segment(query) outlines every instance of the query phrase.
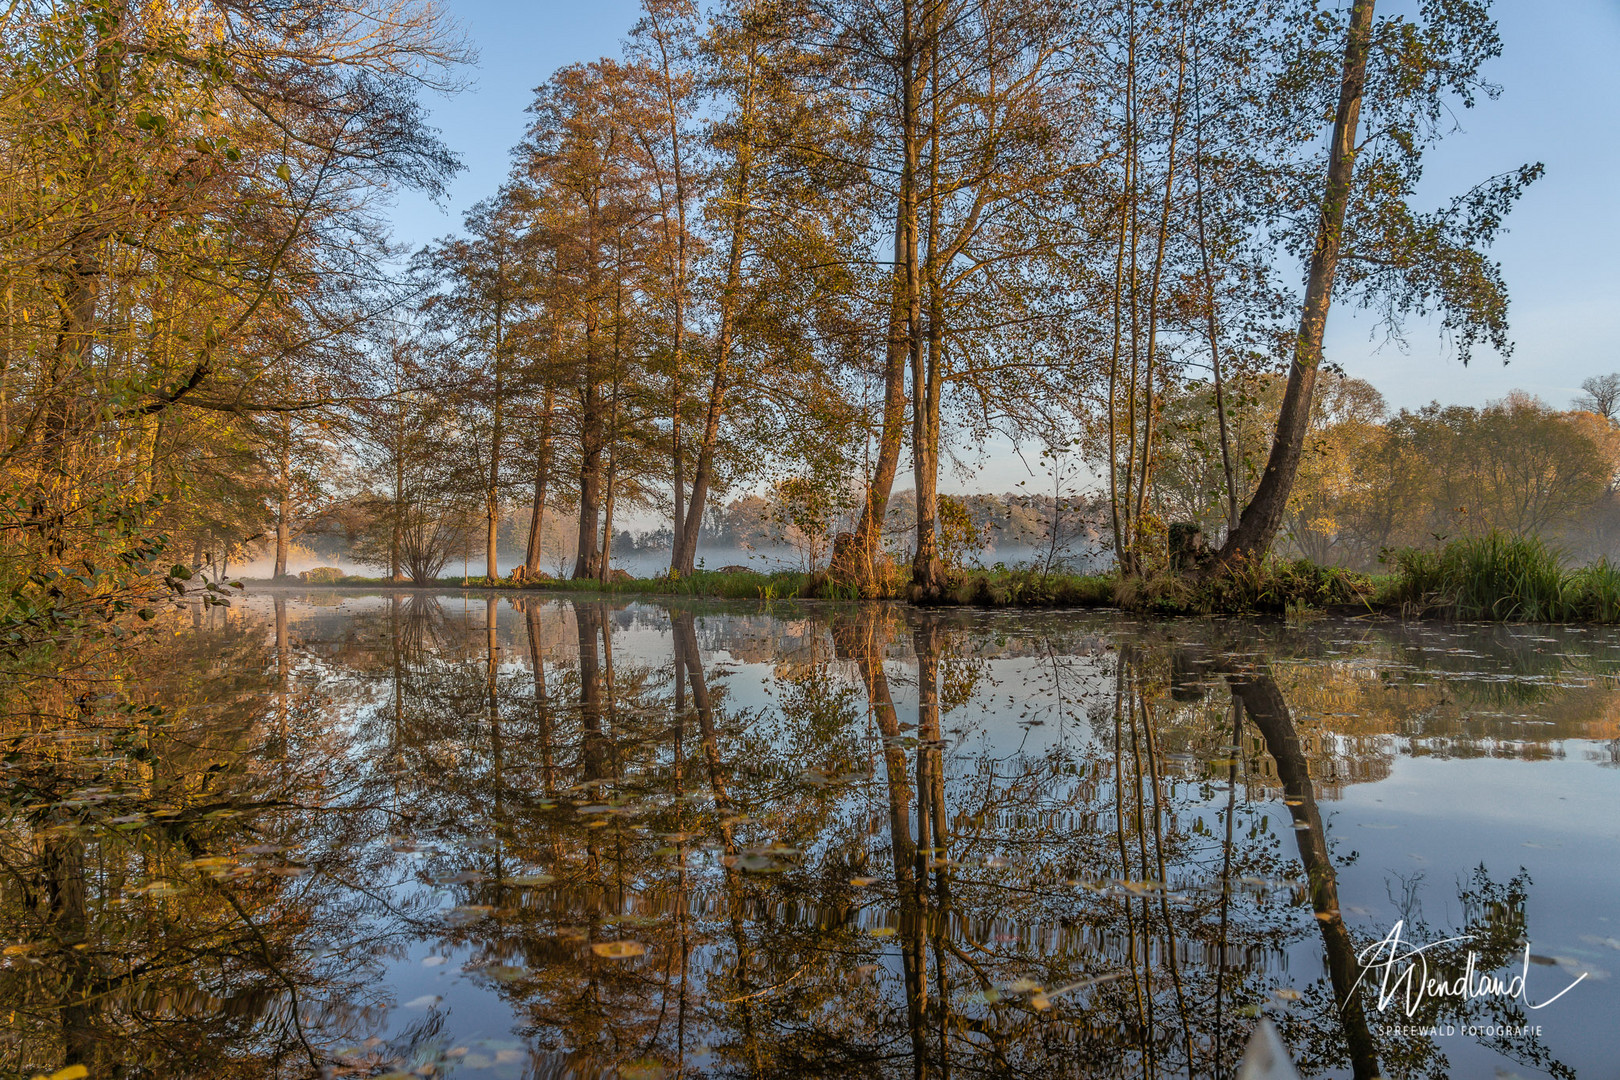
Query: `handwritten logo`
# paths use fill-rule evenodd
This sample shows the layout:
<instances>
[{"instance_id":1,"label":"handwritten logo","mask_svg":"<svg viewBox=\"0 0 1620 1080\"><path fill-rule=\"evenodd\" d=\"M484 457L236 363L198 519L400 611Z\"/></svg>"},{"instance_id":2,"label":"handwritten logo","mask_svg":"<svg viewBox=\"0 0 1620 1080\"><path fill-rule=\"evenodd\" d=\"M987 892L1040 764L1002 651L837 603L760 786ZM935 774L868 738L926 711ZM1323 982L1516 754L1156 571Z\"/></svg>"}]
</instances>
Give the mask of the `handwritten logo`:
<instances>
[{"instance_id":1,"label":"handwritten logo","mask_svg":"<svg viewBox=\"0 0 1620 1080\"><path fill-rule=\"evenodd\" d=\"M1363 949L1358 955L1362 970L1352 991L1352 996L1372 972L1377 972L1378 987L1377 1011L1381 1012L1398 1000L1409 1020L1419 1012L1425 999L1455 998L1464 1001L1487 997L1522 1001L1526 1008L1537 1011L1558 1000L1586 978L1588 974L1583 973L1552 997L1537 1004L1529 999L1530 944L1525 942L1520 971L1508 978L1492 973L1480 973L1477 969L1478 953L1467 950L1463 971L1451 978L1430 974L1428 952L1441 946L1472 941L1475 935L1461 935L1418 946L1403 939L1404 921L1397 921L1385 937Z\"/></svg>"}]
</instances>

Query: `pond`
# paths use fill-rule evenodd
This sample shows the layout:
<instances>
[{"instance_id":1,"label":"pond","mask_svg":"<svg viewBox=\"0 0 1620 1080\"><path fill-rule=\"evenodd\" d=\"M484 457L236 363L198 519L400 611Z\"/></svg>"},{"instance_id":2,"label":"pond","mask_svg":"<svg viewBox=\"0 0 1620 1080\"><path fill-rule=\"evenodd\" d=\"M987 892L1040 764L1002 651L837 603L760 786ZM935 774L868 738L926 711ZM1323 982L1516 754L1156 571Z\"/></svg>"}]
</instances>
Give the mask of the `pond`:
<instances>
[{"instance_id":1,"label":"pond","mask_svg":"<svg viewBox=\"0 0 1620 1080\"><path fill-rule=\"evenodd\" d=\"M78 1060L92 1076L672 1077L1234 1076L1252 1032L1269 1019L1304 1076L1610 1076L1620 943L1620 634L1613 630L1352 621L1145 620L1112 613L924 611L888 605L634 603L590 597L270 590L173 618L105 717L92 702L9 729L0 1001L0 1073L26 1076Z\"/></svg>"}]
</instances>

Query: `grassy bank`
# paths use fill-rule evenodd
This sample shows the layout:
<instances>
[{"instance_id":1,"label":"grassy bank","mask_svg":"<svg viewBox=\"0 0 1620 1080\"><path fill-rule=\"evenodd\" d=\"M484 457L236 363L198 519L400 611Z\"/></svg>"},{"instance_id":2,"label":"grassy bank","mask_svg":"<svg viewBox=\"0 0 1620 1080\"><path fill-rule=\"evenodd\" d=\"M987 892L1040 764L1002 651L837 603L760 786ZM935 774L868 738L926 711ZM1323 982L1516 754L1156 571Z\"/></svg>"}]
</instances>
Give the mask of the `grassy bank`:
<instances>
[{"instance_id":1,"label":"grassy bank","mask_svg":"<svg viewBox=\"0 0 1620 1080\"><path fill-rule=\"evenodd\" d=\"M1280 558L1209 573L1156 572L1139 577L1050 573L1024 568L969 569L957 572L942 604L999 608L1109 607L1156 615L1297 615L1316 612L1511 622L1620 622L1620 569L1605 562L1579 567L1568 567L1558 551L1539 540L1494 534L1454 541L1437 550L1404 549L1387 554L1388 573L1373 575ZM518 586L481 577L450 577L422 587L493 589L530 593L586 591L614 595L756 600L803 599L909 599L903 586L874 596L815 572L723 572L701 570L687 577L634 579L606 583L547 580ZM402 584L385 579L350 576L303 584L397 588Z\"/></svg>"}]
</instances>

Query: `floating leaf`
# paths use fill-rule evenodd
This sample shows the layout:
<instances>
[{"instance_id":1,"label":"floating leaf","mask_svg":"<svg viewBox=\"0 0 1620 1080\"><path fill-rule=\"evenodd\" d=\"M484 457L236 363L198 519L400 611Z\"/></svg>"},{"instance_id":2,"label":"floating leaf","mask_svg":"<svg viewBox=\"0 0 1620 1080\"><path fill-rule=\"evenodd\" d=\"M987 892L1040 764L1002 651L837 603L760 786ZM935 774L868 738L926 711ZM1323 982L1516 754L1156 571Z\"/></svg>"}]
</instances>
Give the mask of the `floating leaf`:
<instances>
[{"instance_id":1,"label":"floating leaf","mask_svg":"<svg viewBox=\"0 0 1620 1080\"><path fill-rule=\"evenodd\" d=\"M638 942L630 941L592 943L591 950L598 956L611 959L627 959L643 955L646 951L646 947Z\"/></svg>"},{"instance_id":2,"label":"floating leaf","mask_svg":"<svg viewBox=\"0 0 1620 1080\"><path fill-rule=\"evenodd\" d=\"M493 964L483 969L483 974L499 982L508 983L515 982L531 974L527 968L501 964Z\"/></svg>"},{"instance_id":3,"label":"floating leaf","mask_svg":"<svg viewBox=\"0 0 1620 1080\"><path fill-rule=\"evenodd\" d=\"M620 1065L617 1070L619 1080L660 1080L667 1075L665 1068L660 1064L646 1060Z\"/></svg>"},{"instance_id":4,"label":"floating leaf","mask_svg":"<svg viewBox=\"0 0 1620 1080\"><path fill-rule=\"evenodd\" d=\"M552 884L555 880L553 876L542 873L533 873L516 875L499 879L498 883L502 885L522 887L537 887Z\"/></svg>"}]
</instances>

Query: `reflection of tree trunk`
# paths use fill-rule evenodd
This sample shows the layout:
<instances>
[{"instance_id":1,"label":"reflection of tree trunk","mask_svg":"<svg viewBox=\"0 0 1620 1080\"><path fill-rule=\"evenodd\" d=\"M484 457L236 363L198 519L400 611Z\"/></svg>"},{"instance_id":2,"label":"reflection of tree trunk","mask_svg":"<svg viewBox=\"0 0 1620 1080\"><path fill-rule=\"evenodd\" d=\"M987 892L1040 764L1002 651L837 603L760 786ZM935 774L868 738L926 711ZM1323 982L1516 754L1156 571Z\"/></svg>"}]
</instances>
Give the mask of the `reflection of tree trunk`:
<instances>
[{"instance_id":1,"label":"reflection of tree trunk","mask_svg":"<svg viewBox=\"0 0 1620 1080\"><path fill-rule=\"evenodd\" d=\"M757 1072L763 1071L753 1018L752 994L748 990L748 974L753 952L746 936L743 901L738 873L732 864L737 852L730 815L731 805L727 787L727 774L720 755L712 701L706 681L696 637L694 614L689 611L676 611L671 614L676 670L686 674L697 719L716 812L722 816L719 827L725 854L724 876L732 938L737 957L736 966L737 992L742 1018L744 1040Z\"/></svg>"},{"instance_id":2,"label":"reflection of tree trunk","mask_svg":"<svg viewBox=\"0 0 1620 1080\"><path fill-rule=\"evenodd\" d=\"M394 779L396 790L401 771L403 747L404 660L404 644L401 638L401 597L397 593L390 597L390 629L391 663L393 691L392 729L390 733L390 750L387 760L387 766Z\"/></svg>"},{"instance_id":3,"label":"reflection of tree trunk","mask_svg":"<svg viewBox=\"0 0 1620 1080\"><path fill-rule=\"evenodd\" d=\"M88 920L83 841L71 835L51 837L45 841L42 864L47 889L51 926L50 938L60 948L64 979L59 1010L65 1064L87 1064L92 1061L97 1042L92 1023L93 1012L89 1004L93 974L91 962L84 949L87 939ZM57 821L64 831L70 827L66 821Z\"/></svg>"},{"instance_id":4,"label":"reflection of tree trunk","mask_svg":"<svg viewBox=\"0 0 1620 1080\"><path fill-rule=\"evenodd\" d=\"M1228 769L1228 800L1226 808L1225 835L1223 847L1217 957L1214 1039L1217 1075L1224 1059L1223 1031L1224 976L1228 966L1227 951L1235 825L1235 811L1239 758L1243 719L1243 708L1241 699L1234 695L1232 704L1233 728Z\"/></svg>"},{"instance_id":5,"label":"reflection of tree trunk","mask_svg":"<svg viewBox=\"0 0 1620 1080\"><path fill-rule=\"evenodd\" d=\"M730 810L726 784L726 775L721 762L714 723L712 703L706 682L696 638L694 614L689 611L672 612L672 623L677 671L683 669L689 682L692 700L700 727L700 732L717 810ZM726 845L731 846L731 826L721 825Z\"/></svg>"},{"instance_id":6,"label":"reflection of tree trunk","mask_svg":"<svg viewBox=\"0 0 1620 1080\"><path fill-rule=\"evenodd\" d=\"M605 738L601 729L602 706L602 687L598 648L602 618L602 606L592 603L576 603L574 607L579 654L580 708L582 730L581 777L586 782L601 779L605 771Z\"/></svg>"},{"instance_id":7,"label":"reflection of tree trunk","mask_svg":"<svg viewBox=\"0 0 1620 1080\"><path fill-rule=\"evenodd\" d=\"M913 629L913 644L918 666L918 736L917 765L919 857L918 874L918 898L923 918L929 929L934 951L938 1030L941 1076L949 1078L948 1033L950 992L944 960L945 936L948 932L945 915L949 907L949 883L940 704L938 691L940 640L939 627L931 620L924 620ZM928 869L933 868L936 906L931 914L928 909ZM926 999L919 1004L919 1013L926 1008Z\"/></svg>"},{"instance_id":8,"label":"reflection of tree trunk","mask_svg":"<svg viewBox=\"0 0 1620 1080\"><path fill-rule=\"evenodd\" d=\"M504 748L499 707L498 682L498 597L490 596L486 600L486 686L487 714L490 727L492 773L495 835L500 836L500 824L504 821L503 798ZM500 876L500 849L498 845L495 850L496 865L495 870L496 876Z\"/></svg>"},{"instance_id":9,"label":"reflection of tree trunk","mask_svg":"<svg viewBox=\"0 0 1620 1080\"><path fill-rule=\"evenodd\" d=\"M274 600L274 615L276 642L277 670L276 708L277 734L284 753L288 718L290 670L290 651L285 597L276 596Z\"/></svg>"},{"instance_id":10,"label":"reflection of tree trunk","mask_svg":"<svg viewBox=\"0 0 1620 1080\"><path fill-rule=\"evenodd\" d=\"M1301 859L1306 871L1311 900L1323 941L1335 994L1356 1080L1368 1080L1379 1075L1376 1052L1356 983L1360 967L1340 910L1336 879L1303 748L1281 692L1270 674L1229 675L1231 690L1264 740L1267 750L1275 760L1295 828Z\"/></svg>"},{"instance_id":11,"label":"reflection of tree trunk","mask_svg":"<svg viewBox=\"0 0 1620 1080\"><path fill-rule=\"evenodd\" d=\"M1165 954L1176 996L1189 1074L1193 1071L1192 1018L1189 1012L1180 969L1179 951L1170 907L1169 878L1163 840L1163 822L1169 810L1165 803L1158 763L1159 756L1153 718L1148 701L1144 694L1140 699L1140 715L1148 754L1149 774L1153 799L1153 840L1159 887L1160 914L1165 928L1166 944Z\"/></svg>"},{"instance_id":12,"label":"reflection of tree trunk","mask_svg":"<svg viewBox=\"0 0 1620 1080\"><path fill-rule=\"evenodd\" d=\"M1123 649L1116 664L1116 680L1113 708L1114 807L1117 849L1120 861L1120 880L1128 880L1132 878L1126 835L1126 818L1123 725L1129 699L1126 676L1131 659ZM1130 899L1126 898L1122 903L1128 934L1128 952L1126 960L1130 966L1133 1000L1135 1006L1137 1029L1140 1033L1148 1030L1141 981L1136 966L1139 950L1136 924Z\"/></svg>"},{"instance_id":13,"label":"reflection of tree trunk","mask_svg":"<svg viewBox=\"0 0 1620 1080\"><path fill-rule=\"evenodd\" d=\"M286 577L290 540L291 486L291 424L290 413L282 412L280 418L279 471L277 485L278 498L275 533L275 552L273 578L280 579Z\"/></svg>"},{"instance_id":14,"label":"reflection of tree trunk","mask_svg":"<svg viewBox=\"0 0 1620 1080\"><path fill-rule=\"evenodd\" d=\"M911 823L912 794L904 747L900 746L901 730L883 663L883 649L874 609L862 608L853 623L843 623L834 627L835 648L840 656L853 658L866 688L871 711L883 740L889 811L889 832L900 924L896 931L900 942L906 988L908 1029L912 1043L914 1076L920 1080L928 1074L924 1023L926 1000L923 942L925 923L919 893L918 867L921 861L919 845L913 842ZM926 837L927 827L919 823L919 829Z\"/></svg>"},{"instance_id":15,"label":"reflection of tree trunk","mask_svg":"<svg viewBox=\"0 0 1620 1080\"><path fill-rule=\"evenodd\" d=\"M554 782L551 737L551 713L547 688L542 639L543 627L540 604L532 598L526 598L523 606L531 669L534 687L535 714L541 753L542 778L542 793L548 797L554 793Z\"/></svg>"}]
</instances>

